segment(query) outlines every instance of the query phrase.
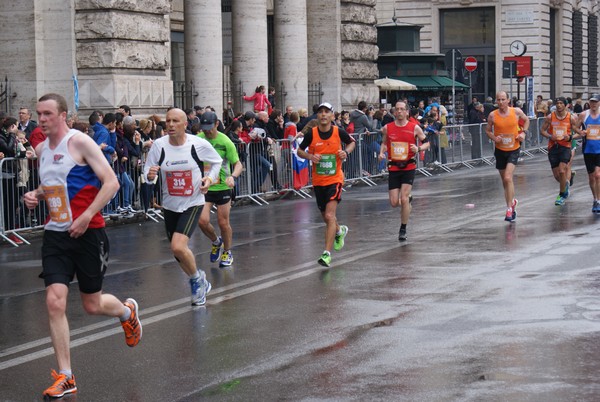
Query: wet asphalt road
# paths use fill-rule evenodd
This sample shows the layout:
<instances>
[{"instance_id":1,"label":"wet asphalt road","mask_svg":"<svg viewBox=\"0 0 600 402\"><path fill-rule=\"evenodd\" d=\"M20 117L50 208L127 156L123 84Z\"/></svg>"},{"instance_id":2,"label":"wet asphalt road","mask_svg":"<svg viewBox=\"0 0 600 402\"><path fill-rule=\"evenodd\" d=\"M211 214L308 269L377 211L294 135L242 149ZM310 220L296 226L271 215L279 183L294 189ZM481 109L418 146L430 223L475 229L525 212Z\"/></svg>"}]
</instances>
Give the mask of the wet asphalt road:
<instances>
[{"instance_id":1,"label":"wet asphalt road","mask_svg":"<svg viewBox=\"0 0 600 402\"><path fill-rule=\"evenodd\" d=\"M120 298L133 297L139 302L144 329L142 342L134 349L127 348L117 320L84 315L76 287L72 285L68 311L72 336L72 363L79 391L65 401L305 401L326 400L385 401L600 401L600 309L599 218L591 214L592 199L580 154L576 161L577 175L572 195L561 208L553 205L558 190L544 155L525 160L517 169L516 188L519 203L517 223L503 222L503 195L496 169L483 167L416 180L408 243L398 243L399 210L389 208L386 183L373 188L356 185L344 193L337 219L351 227L344 250L333 254L333 267L326 272L315 262L322 250L324 227L313 199L280 200L268 206L244 206L232 210L235 266L224 270L208 262L209 242L198 229L190 243L213 285L206 308L191 308L186 278L171 256L162 223L145 222L108 228L112 257L104 289ZM23 248L0 247L0 401L36 401L50 382L49 371L56 365L48 335L42 280L38 279L40 239Z\"/></svg>"}]
</instances>

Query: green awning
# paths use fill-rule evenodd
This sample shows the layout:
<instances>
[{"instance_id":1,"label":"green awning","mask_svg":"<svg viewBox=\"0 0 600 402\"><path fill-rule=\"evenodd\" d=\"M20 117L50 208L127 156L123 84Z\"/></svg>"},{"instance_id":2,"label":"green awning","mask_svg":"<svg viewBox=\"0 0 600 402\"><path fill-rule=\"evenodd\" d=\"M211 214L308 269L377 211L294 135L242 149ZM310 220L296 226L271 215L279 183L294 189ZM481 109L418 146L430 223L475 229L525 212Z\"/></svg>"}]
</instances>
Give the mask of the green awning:
<instances>
[{"instance_id":1,"label":"green awning","mask_svg":"<svg viewBox=\"0 0 600 402\"><path fill-rule=\"evenodd\" d=\"M441 76L403 76L399 77L393 77L410 83L417 86L418 90L451 90L452 86L453 80L447 77ZM457 81L454 81L455 88L460 89L467 89L470 87L466 85Z\"/></svg>"},{"instance_id":2,"label":"green awning","mask_svg":"<svg viewBox=\"0 0 600 402\"><path fill-rule=\"evenodd\" d=\"M448 77L440 76L433 76L432 78L443 86L447 88L452 88L452 83L454 82L455 88L462 88L467 89L470 87L469 86L457 81L453 81L453 80Z\"/></svg>"}]
</instances>

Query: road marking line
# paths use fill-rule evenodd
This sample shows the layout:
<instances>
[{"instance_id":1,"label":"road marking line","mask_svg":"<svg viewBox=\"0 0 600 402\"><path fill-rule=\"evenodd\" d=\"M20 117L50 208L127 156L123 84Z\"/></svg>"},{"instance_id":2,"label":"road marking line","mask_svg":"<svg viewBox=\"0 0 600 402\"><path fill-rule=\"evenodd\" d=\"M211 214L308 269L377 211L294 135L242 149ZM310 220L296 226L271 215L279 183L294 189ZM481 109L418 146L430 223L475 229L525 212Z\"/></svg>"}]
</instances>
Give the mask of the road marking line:
<instances>
[{"instance_id":1,"label":"road marking line","mask_svg":"<svg viewBox=\"0 0 600 402\"><path fill-rule=\"evenodd\" d=\"M319 272L324 271L323 267L315 267L316 262L306 262L290 268L261 276L250 280L243 281L236 284L216 289L210 294L220 294L236 288L244 288L216 297L208 298L206 304L210 306L219 304L223 302L298 279ZM189 305L189 298L182 298L140 311L140 316L146 315L182 304L187 305L142 320L144 327L186 313L193 312L193 307ZM356 249L345 253L344 258L334 260L332 268L378 254L396 248L388 246L369 250ZM51 346L41 350L29 353L0 363L0 371L45 357L53 355L54 351ZM122 332L121 326L84 336L71 341L71 348L81 346ZM50 343L50 337L45 338L2 351L0 357L10 355ZM71 331L71 335L85 333L111 325L115 325L115 320L111 319ZM263 282L248 287L243 287L256 282ZM261 281L279 276L279 277L266 282Z\"/></svg>"}]
</instances>

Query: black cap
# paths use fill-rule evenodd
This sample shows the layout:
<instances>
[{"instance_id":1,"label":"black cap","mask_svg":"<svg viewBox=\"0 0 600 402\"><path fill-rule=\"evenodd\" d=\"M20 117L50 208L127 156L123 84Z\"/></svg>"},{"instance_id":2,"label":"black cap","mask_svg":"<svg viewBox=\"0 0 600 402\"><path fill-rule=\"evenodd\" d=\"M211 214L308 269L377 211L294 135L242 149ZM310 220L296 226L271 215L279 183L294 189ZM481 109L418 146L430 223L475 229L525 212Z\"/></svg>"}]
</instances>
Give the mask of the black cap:
<instances>
[{"instance_id":1,"label":"black cap","mask_svg":"<svg viewBox=\"0 0 600 402\"><path fill-rule=\"evenodd\" d=\"M567 105L568 104L566 98L561 96L562 97L557 97L554 101L555 105L557 102L561 102L565 105Z\"/></svg>"},{"instance_id":2,"label":"black cap","mask_svg":"<svg viewBox=\"0 0 600 402\"><path fill-rule=\"evenodd\" d=\"M244 118L245 120L256 119L256 115L255 113L251 111L247 111L246 113L245 111Z\"/></svg>"},{"instance_id":3,"label":"black cap","mask_svg":"<svg viewBox=\"0 0 600 402\"><path fill-rule=\"evenodd\" d=\"M214 127L216 122L217 122L217 116L214 112L210 111L208 111L203 113L200 119L201 130L205 131L209 131Z\"/></svg>"}]
</instances>

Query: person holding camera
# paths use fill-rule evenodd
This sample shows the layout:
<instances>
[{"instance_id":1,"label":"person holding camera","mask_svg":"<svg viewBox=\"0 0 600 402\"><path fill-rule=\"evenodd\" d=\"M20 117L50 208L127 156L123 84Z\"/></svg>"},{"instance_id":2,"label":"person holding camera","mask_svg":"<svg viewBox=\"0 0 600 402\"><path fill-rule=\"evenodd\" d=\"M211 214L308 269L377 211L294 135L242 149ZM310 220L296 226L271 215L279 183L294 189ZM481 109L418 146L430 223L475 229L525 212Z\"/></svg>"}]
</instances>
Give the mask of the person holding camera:
<instances>
[{"instance_id":1,"label":"person holding camera","mask_svg":"<svg viewBox=\"0 0 600 402\"><path fill-rule=\"evenodd\" d=\"M354 124L354 133L359 134L365 132L372 131L373 127L373 116L375 112L373 106L368 107L366 101L360 101L358 104L356 109L350 113L350 122Z\"/></svg>"}]
</instances>

